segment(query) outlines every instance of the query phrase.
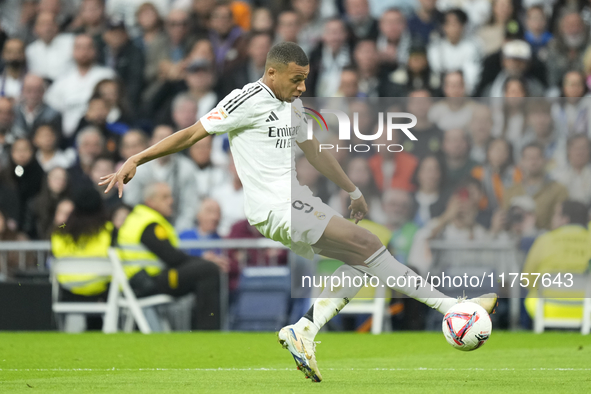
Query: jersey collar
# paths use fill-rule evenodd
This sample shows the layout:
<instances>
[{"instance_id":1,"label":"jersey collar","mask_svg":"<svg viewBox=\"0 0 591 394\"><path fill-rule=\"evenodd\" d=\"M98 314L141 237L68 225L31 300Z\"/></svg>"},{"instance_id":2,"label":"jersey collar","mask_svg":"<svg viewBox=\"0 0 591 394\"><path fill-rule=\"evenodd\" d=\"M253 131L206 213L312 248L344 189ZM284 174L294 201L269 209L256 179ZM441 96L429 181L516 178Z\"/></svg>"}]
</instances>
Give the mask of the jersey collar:
<instances>
[{"instance_id":1,"label":"jersey collar","mask_svg":"<svg viewBox=\"0 0 591 394\"><path fill-rule=\"evenodd\" d=\"M256 82L261 86L274 98L276 99L276 97L268 86L262 82L262 79L260 79Z\"/></svg>"}]
</instances>

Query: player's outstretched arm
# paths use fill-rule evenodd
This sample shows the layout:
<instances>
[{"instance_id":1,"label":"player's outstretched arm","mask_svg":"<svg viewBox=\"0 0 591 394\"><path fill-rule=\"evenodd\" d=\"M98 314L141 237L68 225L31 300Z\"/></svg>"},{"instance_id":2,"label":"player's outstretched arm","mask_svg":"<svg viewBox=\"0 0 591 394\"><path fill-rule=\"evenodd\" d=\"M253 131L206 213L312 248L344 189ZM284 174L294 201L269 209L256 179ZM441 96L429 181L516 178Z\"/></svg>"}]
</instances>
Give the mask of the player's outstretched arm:
<instances>
[{"instance_id":1,"label":"player's outstretched arm","mask_svg":"<svg viewBox=\"0 0 591 394\"><path fill-rule=\"evenodd\" d=\"M198 122L193 125L177 132L164 139L158 143L129 158L117 172L101 177L101 181L99 185L107 185L105 193L109 192L117 184L119 197L122 198L123 189L123 185L129 182L134 176L138 166L160 157L178 152L188 148L201 139L209 135L199 120Z\"/></svg>"},{"instance_id":2,"label":"player's outstretched arm","mask_svg":"<svg viewBox=\"0 0 591 394\"><path fill-rule=\"evenodd\" d=\"M321 151L319 142L314 136L311 140L307 140L298 144L304 153L308 161L322 174L342 189L349 193L353 192L358 189L353 182L348 177L336 159L327 151ZM362 194L359 198L351 199L351 205L347 208L351 210L351 218L355 219L356 224L367 215L368 207Z\"/></svg>"}]
</instances>

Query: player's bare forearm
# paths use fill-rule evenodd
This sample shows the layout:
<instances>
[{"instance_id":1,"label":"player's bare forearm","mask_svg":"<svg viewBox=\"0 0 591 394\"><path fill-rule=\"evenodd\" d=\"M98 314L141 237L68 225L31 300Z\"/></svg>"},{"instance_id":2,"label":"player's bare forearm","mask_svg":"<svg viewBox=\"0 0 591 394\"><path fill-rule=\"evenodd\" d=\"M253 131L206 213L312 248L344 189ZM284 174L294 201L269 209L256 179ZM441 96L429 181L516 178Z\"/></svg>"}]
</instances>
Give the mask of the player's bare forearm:
<instances>
[{"instance_id":1,"label":"player's bare forearm","mask_svg":"<svg viewBox=\"0 0 591 394\"><path fill-rule=\"evenodd\" d=\"M138 166L160 157L178 152L188 148L201 139L209 135L201 123L202 122L198 122L194 125L179 131L164 139L158 143L131 157L126 161L116 173L110 174L101 178L99 185L107 185L104 193L108 193L117 184L119 198L122 198L123 189L123 185L129 182L134 176Z\"/></svg>"},{"instance_id":2,"label":"player's bare forearm","mask_svg":"<svg viewBox=\"0 0 591 394\"><path fill-rule=\"evenodd\" d=\"M157 158L176 153L188 148L201 139L209 135L200 122L198 122L187 128L181 130L169 136L158 143L133 156L134 163L139 166Z\"/></svg>"},{"instance_id":3,"label":"player's bare forearm","mask_svg":"<svg viewBox=\"0 0 591 394\"><path fill-rule=\"evenodd\" d=\"M353 192L356 188L356 187L346 174L336 159L327 151L321 151L319 143L315 137L313 139L302 143L298 144L303 151L307 159L310 163L315 168L323 175L333 182L342 189L348 192Z\"/></svg>"}]
</instances>

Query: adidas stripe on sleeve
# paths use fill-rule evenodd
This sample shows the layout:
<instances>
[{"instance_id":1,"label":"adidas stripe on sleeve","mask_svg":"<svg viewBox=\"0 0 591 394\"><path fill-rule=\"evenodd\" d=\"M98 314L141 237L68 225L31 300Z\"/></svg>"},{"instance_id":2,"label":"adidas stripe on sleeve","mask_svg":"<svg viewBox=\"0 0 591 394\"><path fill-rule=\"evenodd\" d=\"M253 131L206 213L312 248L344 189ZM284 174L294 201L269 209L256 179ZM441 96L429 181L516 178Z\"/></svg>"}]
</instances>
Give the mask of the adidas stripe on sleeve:
<instances>
[{"instance_id":1,"label":"adidas stripe on sleeve","mask_svg":"<svg viewBox=\"0 0 591 394\"><path fill-rule=\"evenodd\" d=\"M217 106L204 116L199 118L206 131L211 134L223 134L249 125L251 112L250 110L252 99L249 103L249 99L264 89L260 85L254 84L241 90L235 90L223 99Z\"/></svg>"}]
</instances>

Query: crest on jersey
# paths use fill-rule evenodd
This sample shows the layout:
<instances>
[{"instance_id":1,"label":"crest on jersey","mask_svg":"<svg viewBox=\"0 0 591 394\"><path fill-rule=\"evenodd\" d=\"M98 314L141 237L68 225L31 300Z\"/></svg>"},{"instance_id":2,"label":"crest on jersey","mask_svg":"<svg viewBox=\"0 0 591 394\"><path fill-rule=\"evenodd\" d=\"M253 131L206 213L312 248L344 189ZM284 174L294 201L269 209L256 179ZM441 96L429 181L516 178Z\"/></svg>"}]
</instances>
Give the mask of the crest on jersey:
<instances>
[{"instance_id":1,"label":"crest on jersey","mask_svg":"<svg viewBox=\"0 0 591 394\"><path fill-rule=\"evenodd\" d=\"M323 212L316 211L314 212L314 216L316 216L319 220L323 220L327 217L326 216Z\"/></svg>"}]
</instances>

